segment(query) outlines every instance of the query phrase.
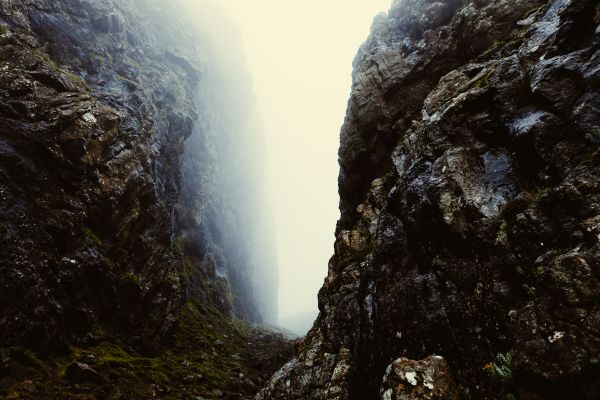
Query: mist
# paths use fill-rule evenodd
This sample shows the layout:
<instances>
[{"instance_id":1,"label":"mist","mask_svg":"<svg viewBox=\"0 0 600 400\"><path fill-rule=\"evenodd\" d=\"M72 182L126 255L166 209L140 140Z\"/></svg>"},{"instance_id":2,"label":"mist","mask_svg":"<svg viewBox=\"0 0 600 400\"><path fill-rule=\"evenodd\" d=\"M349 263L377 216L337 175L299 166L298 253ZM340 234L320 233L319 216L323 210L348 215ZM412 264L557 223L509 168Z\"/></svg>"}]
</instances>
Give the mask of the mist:
<instances>
[{"instance_id":1,"label":"mist","mask_svg":"<svg viewBox=\"0 0 600 400\"><path fill-rule=\"evenodd\" d=\"M271 276L255 276L254 287L265 308L270 298L268 285L255 282L267 282L278 287L278 307L271 307L271 315L278 309L277 317L266 319L301 334L306 334L318 312L317 293L327 273L328 260L333 252L334 230L339 215L337 187L339 134L351 85L352 60L358 48L367 36L373 17L389 7L389 0L365 1L306 1L302 2L263 0L249 2L236 0L181 0L203 32L211 37L218 57L235 71L228 75L233 80L240 78L245 82L227 82L227 86L251 88L249 92L229 97L237 99L245 119L251 114L252 135L245 135L242 131L231 137L250 137L244 162L237 165L253 172L255 201L261 205L265 213L260 219L261 245L254 248L254 259L267 264L277 261L277 270L260 269Z\"/></svg>"}]
</instances>

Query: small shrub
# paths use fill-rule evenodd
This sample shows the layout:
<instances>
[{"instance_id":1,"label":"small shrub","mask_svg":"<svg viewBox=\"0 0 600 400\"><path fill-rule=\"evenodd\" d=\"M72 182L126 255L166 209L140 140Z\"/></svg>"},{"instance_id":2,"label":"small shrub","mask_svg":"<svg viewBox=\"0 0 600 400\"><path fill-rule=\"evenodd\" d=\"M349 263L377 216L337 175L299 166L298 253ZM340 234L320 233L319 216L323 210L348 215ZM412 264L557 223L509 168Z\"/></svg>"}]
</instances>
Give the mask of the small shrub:
<instances>
[{"instance_id":1,"label":"small shrub","mask_svg":"<svg viewBox=\"0 0 600 400\"><path fill-rule=\"evenodd\" d=\"M538 279L542 277L542 276L545 272L545 267L541 266L538 266L533 272L533 277L536 279Z\"/></svg>"},{"instance_id":2,"label":"small shrub","mask_svg":"<svg viewBox=\"0 0 600 400\"><path fill-rule=\"evenodd\" d=\"M512 373L511 366L512 360L512 356L509 352L507 353L498 353L494 362L487 363L483 368L485 372L495 380L500 382L505 383L511 382L513 378Z\"/></svg>"},{"instance_id":3,"label":"small shrub","mask_svg":"<svg viewBox=\"0 0 600 400\"><path fill-rule=\"evenodd\" d=\"M536 289L534 286L527 284L523 284L522 287L523 289L529 297L534 297L536 293Z\"/></svg>"}]
</instances>

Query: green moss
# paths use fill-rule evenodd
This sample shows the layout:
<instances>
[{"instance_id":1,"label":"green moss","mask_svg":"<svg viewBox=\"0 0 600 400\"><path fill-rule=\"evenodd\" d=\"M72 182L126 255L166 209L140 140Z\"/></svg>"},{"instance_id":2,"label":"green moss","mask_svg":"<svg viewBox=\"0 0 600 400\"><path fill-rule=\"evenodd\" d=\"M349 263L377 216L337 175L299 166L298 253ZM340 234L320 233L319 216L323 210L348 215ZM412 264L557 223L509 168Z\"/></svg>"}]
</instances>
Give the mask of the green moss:
<instances>
[{"instance_id":1,"label":"green moss","mask_svg":"<svg viewBox=\"0 0 600 400\"><path fill-rule=\"evenodd\" d=\"M227 279L226 285L225 296L227 304L232 308L234 304L234 297L233 292L230 281L228 280Z\"/></svg>"},{"instance_id":2,"label":"green moss","mask_svg":"<svg viewBox=\"0 0 600 400\"><path fill-rule=\"evenodd\" d=\"M84 231L85 235L90 239L97 245L100 247L106 247L104 242L90 229L89 228L85 228Z\"/></svg>"},{"instance_id":3,"label":"green moss","mask_svg":"<svg viewBox=\"0 0 600 400\"><path fill-rule=\"evenodd\" d=\"M506 234L508 231L508 222L504 220L503 220L500 225L499 230L499 234Z\"/></svg>"},{"instance_id":4,"label":"green moss","mask_svg":"<svg viewBox=\"0 0 600 400\"><path fill-rule=\"evenodd\" d=\"M132 272L127 272L124 276L124 280L127 282L137 285L139 285L141 281L141 276Z\"/></svg>"},{"instance_id":5,"label":"green moss","mask_svg":"<svg viewBox=\"0 0 600 400\"><path fill-rule=\"evenodd\" d=\"M183 277L188 283L190 279L193 271L193 265L192 260L188 257L184 257L183 262Z\"/></svg>"},{"instance_id":6,"label":"green moss","mask_svg":"<svg viewBox=\"0 0 600 400\"><path fill-rule=\"evenodd\" d=\"M125 365L129 366L136 359L134 357L122 349L121 347L114 343L108 342L104 342L99 345L93 349L94 355L100 359L102 363L108 364L112 366L121 365Z\"/></svg>"},{"instance_id":7,"label":"green moss","mask_svg":"<svg viewBox=\"0 0 600 400\"><path fill-rule=\"evenodd\" d=\"M183 235L179 235L173 242L173 246L177 251L182 252L185 250L187 243L187 238Z\"/></svg>"},{"instance_id":8,"label":"green moss","mask_svg":"<svg viewBox=\"0 0 600 400\"><path fill-rule=\"evenodd\" d=\"M529 29L528 25L516 29L502 39L496 41L484 52L476 59L480 61L491 59L497 57L506 57L518 49L523 42L523 38Z\"/></svg>"},{"instance_id":9,"label":"green moss","mask_svg":"<svg viewBox=\"0 0 600 400\"><path fill-rule=\"evenodd\" d=\"M3 35L8 32L8 30L6 26L0 24L0 35Z\"/></svg>"},{"instance_id":10,"label":"green moss","mask_svg":"<svg viewBox=\"0 0 600 400\"><path fill-rule=\"evenodd\" d=\"M541 266L538 266L533 272L532 274L534 279L538 280L538 279L542 277L542 276L545 272L545 267Z\"/></svg>"},{"instance_id":11,"label":"green moss","mask_svg":"<svg viewBox=\"0 0 600 400\"><path fill-rule=\"evenodd\" d=\"M67 70L62 70L62 73L67 76L67 78L73 82L78 86L84 89L89 90L89 86L88 88L86 81L80 76L74 73Z\"/></svg>"},{"instance_id":12,"label":"green moss","mask_svg":"<svg viewBox=\"0 0 600 400\"><path fill-rule=\"evenodd\" d=\"M41 361L26 349L14 348L10 349L13 358L24 367L10 366L10 380L3 380L3 392L0 388L0 398L31 398L18 386L25 380L34 380L39 390L39 398L69 398L74 400L88 398L76 391L77 387L69 384L65 375L66 369L75 361L84 362L110 381L110 389L105 398L154 398L155 387L170 388L159 396L164 399L170 396L177 398L210 397L211 390L226 388L232 377L242 373L254 382L258 381L257 372L250 366L253 354L248 343L252 339L248 336L254 326L244 321L224 315L214 308L188 301L182 309L173 336L174 343L169 343L167 348L156 348L154 356L146 356L130 351L116 340L105 340L93 346L70 346L66 355ZM101 385L88 383L90 394L101 389Z\"/></svg>"},{"instance_id":13,"label":"green moss","mask_svg":"<svg viewBox=\"0 0 600 400\"><path fill-rule=\"evenodd\" d=\"M351 264L355 262L362 262L366 260L368 256L372 253L373 249L373 245L369 244L360 250L354 251L344 257L339 258L336 264L339 266L346 266Z\"/></svg>"},{"instance_id":14,"label":"green moss","mask_svg":"<svg viewBox=\"0 0 600 400\"><path fill-rule=\"evenodd\" d=\"M121 75L117 75L118 79L125 83L129 86L130 89L136 89L139 87L139 83L132 80L126 77Z\"/></svg>"},{"instance_id":15,"label":"green moss","mask_svg":"<svg viewBox=\"0 0 600 400\"><path fill-rule=\"evenodd\" d=\"M44 365L37 357L32 351L25 349L21 347L12 347L8 349L8 356L12 359L16 361L25 366L30 367L37 370L44 370Z\"/></svg>"},{"instance_id":16,"label":"green moss","mask_svg":"<svg viewBox=\"0 0 600 400\"><path fill-rule=\"evenodd\" d=\"M62 74L68 78L72 82L77 86L87 91L91 90L90 89L85 81L82 77L68 70L61 68L44 50L40 48L32 49L32 53L39 58L40 58L44 65L53 71L57 74Z\"/></svg>"},{"instance_id":17,"label":"green moss","mask_svg":"<svg viewBox=\"0 0 600 400\"><path fill-rule=\"evenodd\" d=\"M485 71L485 73L481 74L478 78L471 81L468 88L471 89L483 88L491 86L490 85L489 78L492 72L492 69L490 69Z\"/></svg>"},{"instance_id":18,"label":"green moss","mask_svg":"<svg viewBox=\"0 0 600 400\"><path fill-rule=\"evenodd\" d=\"M528 197L531 202L535 203L539 202L548 189L546 188L535 188L537 189L533 189L526 192Z\"/></svg>"},{"instance_id":19,"label":"green moss","mask_svg":"<svg viewBox=\"0 0 600 400\"><path fill-rule=\"evenodd\" d=\"M532 285L527 284L523 284L522 287L526 294L530 297L535 297L536 292L536 288Z\"/></svg>"},{"instance_id":20,"label":"green moss","mask_svg":"<svg viewBox=\"0 0 600 400\"><path fill-rule=\"evenodd\" d=\"M36 48L32 50L32 52L35 56L41 59L45 66L56 72L60 72L60 69L54 60L52 60L50 56L44 51L40 48Z\"/></svg>"}]
</instances>

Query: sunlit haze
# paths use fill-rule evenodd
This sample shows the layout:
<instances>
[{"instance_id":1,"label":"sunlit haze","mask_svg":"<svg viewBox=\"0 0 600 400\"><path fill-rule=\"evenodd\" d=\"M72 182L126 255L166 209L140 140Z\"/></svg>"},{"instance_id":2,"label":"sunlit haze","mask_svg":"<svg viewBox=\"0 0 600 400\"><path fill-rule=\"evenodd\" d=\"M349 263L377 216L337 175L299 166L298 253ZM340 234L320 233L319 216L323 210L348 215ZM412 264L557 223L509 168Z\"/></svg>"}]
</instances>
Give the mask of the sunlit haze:
<instances>
[{"instance_id":1,"label":"sunlit haze","mask_svg":"<svg viewBox=\"0 0 600 400\"><path fill-rule=\"evenodd\" d=\"M279 296L279 321L285 327L297 329L292 321L298 316L314 318L317 313L317 293L327 273L328 260L333 253L334 231L339 214L337 188L339 131L343 121L351 85L352 61L360 45L367 38L373 17L388 8L390 0L308 0L302 1L280 0L214 0L224 8L238 28L265 131L266 142L267 200L276 230L278 261L280 273ZM200 4L192 0L183 0L189 4ZM201 12L199 7L194 7L193 12Z\"/></svg>"}]
</instances>

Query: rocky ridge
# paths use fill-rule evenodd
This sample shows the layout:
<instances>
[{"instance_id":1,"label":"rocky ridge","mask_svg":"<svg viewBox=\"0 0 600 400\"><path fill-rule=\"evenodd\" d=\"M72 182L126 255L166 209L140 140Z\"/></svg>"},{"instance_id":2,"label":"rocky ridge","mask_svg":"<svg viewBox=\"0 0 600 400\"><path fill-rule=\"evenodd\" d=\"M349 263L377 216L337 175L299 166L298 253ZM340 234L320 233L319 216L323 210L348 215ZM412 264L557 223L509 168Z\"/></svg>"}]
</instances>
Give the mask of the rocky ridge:
<instances>
[{"instance_id":1,"label":"rocky ridge","mask_svg":"<svg viewBox=\"0 0 600 400\"><path fill-rule=\"evenodd\" d=\"M599 266L600 254L600 153L599 82L600 7L597 1L544 0L494 1L468 0L396 0L388 13L375 18L370 36L355 58L352 91L341 136L339 181L341 217L337 225L335 249L319 299L320 315L296 357L277 372L255 399L458 399L594 399L600 396ZM436 381L417 378L438 369L436 354L448 366ZM398 363L410 366L392 377ZM434 391L441 386L448 388L443 394Z\"/></svg>"},{"instance_id":2,"label":"rocky ridge","mask_svg":"<svg viewBox=\"0 0 600 400\"><path fill-rule=\"evenodd\" d=\"M256 220L262 212L256 199L259 183L248 167L248 158L229 159L251 149L246 143L260 140L259 126L242 131L253 111L231 101L240 93L248 91L241 71L222 64L213 42L205 33L196 31L175 3L159 0L95 1L87 0L0 0L0 235L0 397L14 399L67 398L73 399L118 398L124 399L221 397L252 398L262 381L286 359L293 345L280 334L250 323L272 318L276 277L268 251L258 260L253 249L269 240L254 241ZM253 295L263 282L270 287L262 300Z\"/></svg>"}]
</instances>

